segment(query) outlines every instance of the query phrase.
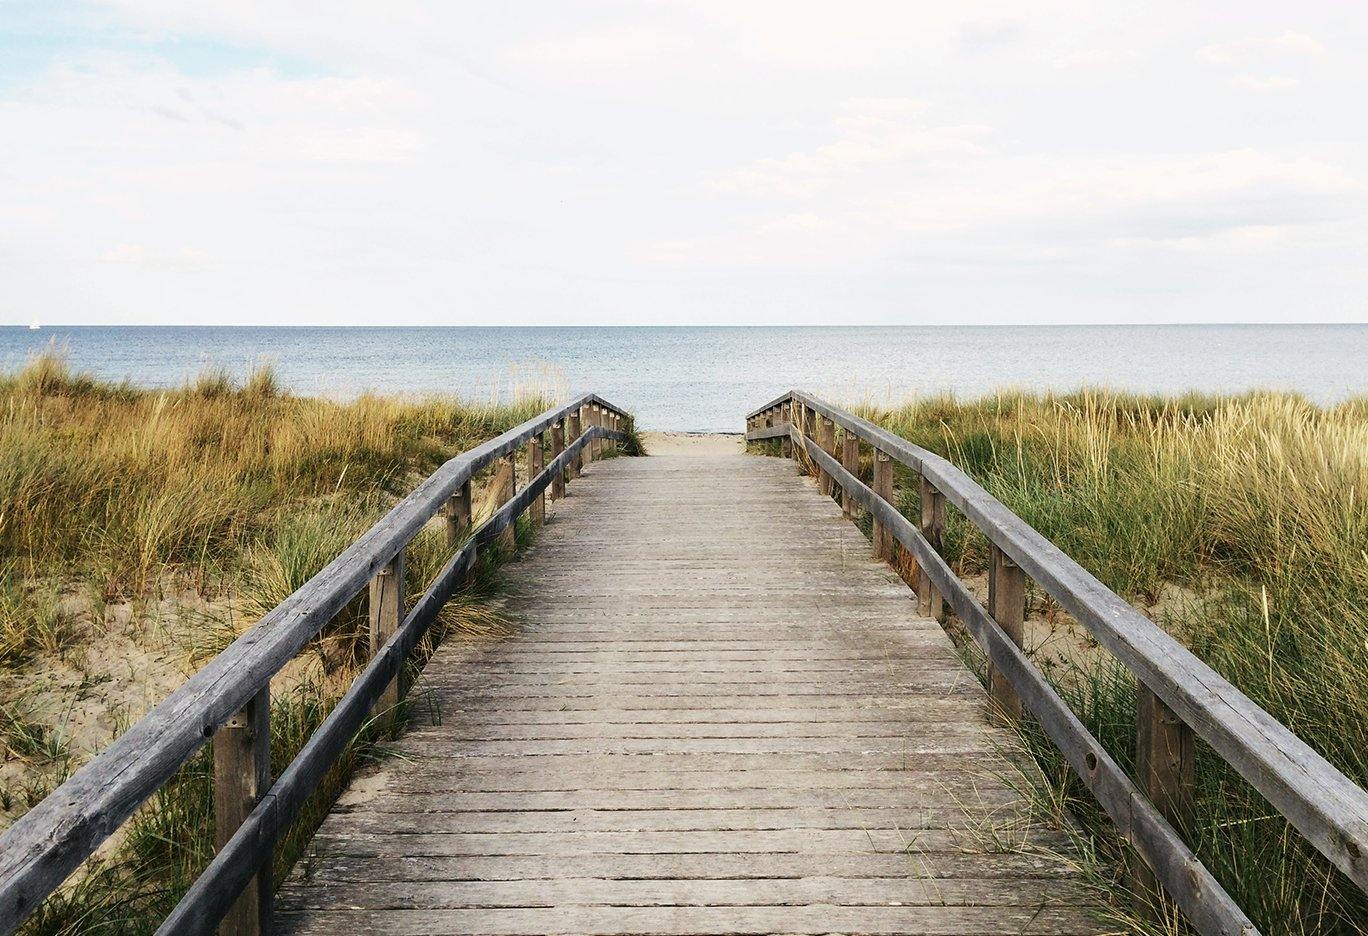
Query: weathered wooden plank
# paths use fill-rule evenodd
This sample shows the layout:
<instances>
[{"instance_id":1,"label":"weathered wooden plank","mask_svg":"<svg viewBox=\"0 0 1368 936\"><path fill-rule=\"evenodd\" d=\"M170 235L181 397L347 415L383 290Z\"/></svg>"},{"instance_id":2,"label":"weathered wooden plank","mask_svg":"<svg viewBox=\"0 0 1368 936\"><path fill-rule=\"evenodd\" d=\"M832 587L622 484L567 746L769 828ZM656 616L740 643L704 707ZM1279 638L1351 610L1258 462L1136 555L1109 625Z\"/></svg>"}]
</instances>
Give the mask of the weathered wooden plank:
<instances>
[{"instance_id":1,"label":"weathered wooden plank","mask_svg":"<svg viewBox=\"0 0 1368 936\"><path fill-rule=\"evenodd\" d=\"M933 868L925 855L916 852L825 855L797 854L771 854L761 862L752 854L602 854L559 856L389 856L380 858L348 855L311 855L299 883L290 886L281 896L287 900L315 883L457 881L552 881L565 877L591 877L603 880L677 881L726 879L737 880L768 880L776 878L801 878L827 873L836 862L844 879L920 877L924 879L971 878L1028 878L1047 888L1050 881L1077 877L1055 859L1029 848L1021 851L935 853Z\"/></svg>"},{"instance_id":2,"label":"weathered wooden plank","mask_svg":"<svg viewBox=\"0 0 1368 936\"><path fill-rule=\"evenodd\" d=\"M226 723L213 739L215 848L222 851L270 786L270 693L268 687L259 692L247 706ZM220 936L254 936L268 931L272 910L272 882L269 868L256 874L229 909L219 925Z\"/></svg>"},{"instance_id":3,"label":"weathered wooden plank","mask_svg":"<svg viewBox=\"0 0 1368 936\"><path fill-rule=\"evenodd\" d=\"M351 833L335 833L325 826L315 835L314 851L319 854L367 856L371 857L404 856L524 855L569 856L588 854L749 854L763 856L778 853L825 855L878 853L905 854L911 851L928 855L946 851L985 850L987 837L973 830L926 829L756 830L657 832L495 833L435 833L389 834L368 830ZM1068 838L1062 834L1036 831L1028 837L1030 847L1067 847Z\"/></svg>"},{"instance_id":4,"label":"weathered wooden plank","mask_svg":"<svg viewBox=\"0 0 1368 936\"><path fill-rule=\"evenodd\" d=\"M631 906L791 907L818 904L846 907L928 907L1037 906L1041 888L1047 888L1056 904L1086 903L1087 892L1080 883L1061 881L1058 877L934 878L899 877L851 878L835 876L839 866L833 861L825 874L800 878L622 881L571 877L534 881L471 881L330 883L296 895L281 909L285 912L303 909L326 910L339 906L351 909L424 909Z\"/></svg>"},{"instance_id":5,"label":"weathered wooden plank","mask_svg":"<svg viewBox=\"0 0 1368 936\"><path fill-rule=\"evenodd\" d=\"M335 815L349 811L376 812L522 813L539 811L568 814L654 811L661 814L750 810L773 812L798 809L895 810L924 806L986 808L1021 803L1018 794L995 784L984 790L975 789L971 780L958 788L951 781L929 780L918 783L906 779L881 789L866 786L831 789L816 784L789 789L776 784L714 789L681 789L633 790L624 788L598 789L591 786L557 790L515 791L468 791L453 785L413 778L406 784L391 783L380 793L362 789L340 798L334 808ZM785 780L799 785L802 781L788 775Z\"/></svg>"},{"instance_id":6,"label":"weathered wooden plank","mask_svg":"<svg viewBox=\"0 0 1368 936\"><path fill-rule=\"evenodd\" d=\"M888 934L927 936L1070 936L1100 932L1099 928L1087 925L1083 914L1070 906L981 907L900 907L890 913L890 908L846 907L817 904L798 907L676 907L664 908L588 907L510 908L494 913L487 909L439 910L388 909L380 913L344 910L321 913L282 914L279 918L281 936L334 936L338 933L369 933L375 936L435 936L439 934L471 934L475 936L555 936L591 933L603 936L689 936L700 933L756 934L826 934L842 932L881 936Z\"/></svg>"}]
</instances>

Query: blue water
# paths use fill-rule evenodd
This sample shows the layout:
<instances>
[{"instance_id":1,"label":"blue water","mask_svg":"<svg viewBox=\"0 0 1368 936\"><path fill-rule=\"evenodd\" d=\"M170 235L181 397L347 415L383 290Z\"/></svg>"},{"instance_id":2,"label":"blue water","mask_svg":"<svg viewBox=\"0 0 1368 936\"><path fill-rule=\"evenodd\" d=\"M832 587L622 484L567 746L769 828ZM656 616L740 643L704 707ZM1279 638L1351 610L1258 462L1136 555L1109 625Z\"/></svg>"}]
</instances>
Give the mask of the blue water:
<instances>
[{"instance_id":1,"label":"blue water","mask_svg":"<svg viewBox=\"0 0 1368 936\"><path fill-rule=\"evenodd\" d=\"M63 346L76 369L150 386L177 385L212 363L243 374L257 361L271 361L284 384L296 392L346 398L364 391L453 394L482 400L536 385L567 393L591 390L637 414L639 425L647 429L740 431L745 413L795 385L838 401L901 399L920 392L950 390L968 397L1004 387L1064 390L1089 385L1158 392L1291 389L1325 403L1368 391L1368 325L1033 326L789 328L763 327L410 328L103 327L0 328L0 366L12 370L52 340Z\"/></svg>"}]
</instances>

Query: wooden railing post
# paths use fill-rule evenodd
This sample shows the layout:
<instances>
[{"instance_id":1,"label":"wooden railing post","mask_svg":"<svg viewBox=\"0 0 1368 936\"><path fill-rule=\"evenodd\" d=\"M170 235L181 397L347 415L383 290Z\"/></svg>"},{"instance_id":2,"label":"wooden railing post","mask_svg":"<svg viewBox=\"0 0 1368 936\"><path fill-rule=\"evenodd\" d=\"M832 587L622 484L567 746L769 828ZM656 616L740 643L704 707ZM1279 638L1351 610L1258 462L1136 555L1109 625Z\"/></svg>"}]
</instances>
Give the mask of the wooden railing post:
<instances>
[{"instance_id":1,"label":"wooden railing post","mask_svg":"<svg viewBox=\"0 0 1368 936\"><path fill-rule=\"evenodd\" d=\"M859 438L855 433L844 429L843 434L841 457L842 468L858 479L860 475L859 463L860 455ZM843 490L841 497L844 517L848 519L857 519L858 509L849 493Z\"/></svg>"},{"instance_id":2,"label":"wooden railing post","mask_svg":"<svg viewBox=\"0 0 1368 936\"><path fill-rule=\"evenodd\" d=\"M1136 723L1137 735L1135 766L1137 783L1157 809L1176 829L1183 830L1192 814L1195 779L1195 737L1191 728L1142 682L1136 681ZM1155 915L1159 886L1151 870L1142 859L1137 858L1133 876L1141 908Z\"/></svg>"},{"instance_id":3,"label":"wooden railing post","mask_svg":"<svg viewBox=\"0 0 1368 936\"><path fill-rule=\"evenodd\" d=\"M270 786L270 698L268 685L217 731L213 738L215 841L216 852L224 847ZM268 930L271 907L271 863L268 859L249 882L220 923L218 930L220 936L259 936Z\"/></svg>"},{"instance_id":4,"label":"wooden railing post","mask_svg":"<svg viewBox=\"0 0 1368 936\"><path fill-rule=\"evenodd\" d=\"M819 419L817 440L819 447L829 455L836 457L835 432L835 426L832 420L824 416ZM819 482L822 493L829 497L833 495L835 487L835 478L824 470L819 470Z\"/></svg>"},{"instance_id":5,"label":"wooden railing post","mask_svg":"<svg viewBox=\"0 0 1368 936\"><path fill-rule=\"evenodd\" d=\"M516 456L511 453L500 458L497 464L494 481L494 502L496 510L513 498L516 492ZM498 546L510 552L516 548L516 517L514 517L498 535L497 540Z\"/></svg>"},{"instance_id":6,"label":"wooden railing post","mask_svg":"<svg viewBox=\"0 0 1368 936\"><path fill-rule=\"evenodd\" d=\"M920 526L922 534L937 553L942 552L944 523L944 497L923 475L920 480L921 522ZM918 612L939 621L944 621L943 597L937 592L924 570L918 568Z\"/></svg>"},{"instance_id":7,"label":"wooden railing post","mask_svg":"<svg viewBox=\"0 0 1368 936\"><path fill-rule=\"evenodd\" d=\"M587 433L594 424L594 414L592 405L581 406L580 417L581 434ZM581 471L594 461L594 446L591 439L581 450L580 465Z\"/></svg>"},{"instance_id":8,"label":"wooden railing post","mask_svg":"<svg viewBox=\"0 0 1368 936\"><path fill-rule=\"evenodd\" d=\"M876 448L874 456L873 492L883 500L894 505L894 482L893 462L891 456ZM877 518L873 521L872 536L874 557L890 562L894 555L894 536Z\"/></svg>"},{"instance_id":9,"label":"wooden railing post","mask_svg":"<svg viewBox=\"0 0 1368 936\"><path fill-rule=\"evenodd\" d=\"M444 510L448 543L449 547L454 549L460 545L472 527L472 513L471 482L467 479L458 492L450 498Z\"/></svg>"},{"instance_id":10,"label":"wooden railing post","mask_svg":"<svg viewBox=\"0 0 1368 936\"><path fill-rule=\"evenodd\" d=\"M787 422L794 425L794 419L793 415L795 407L795 402L791 399L780 405L779 416L781 422ZM786 435L781 439L781 456L787 458L793 458L793 447L791 438Z\"/></svg>"},{"instance_id":11,"label":"wooden railing post","mask_svg":"<svg viewBox=\"0 0 1368 936\"><path fill-rule=\"evenodd\" d=\"M582 410L571 413L567 417L567 431L566 444L569 445L579 438L581 434L582 418ZM567 480L571 480L579 476L581 472L583 454L582 450L569 460L569 465L567 469Z\"/></svg>"},{"instance_id":12,"label":"wooden railing post","mask_svg":"<svg viewBox=\"0 0 1368 936\"><path fill-rule=\"evenodd\" d=\"M815 411L803 404L801 408L801 432L805 439L815 439ZM806 473L813 474L819 470L804 451L803 456L803 462Z\"/></svg>"},{"instance_id":13,"label":"wooden railing post","mask_svg":"<svg viewBox=\"0 0 1368 936\"><path fill-rule=\"evenodd\" d=\"M528 483L544 469L544 451L545 433L540 433L531 437L527 443L528 471ZM545 492L544 490L533 499L527 511L534 527L541 527L545 521Z\"/></svg>"},{"instance_id":14,"label":"wooden railing post","mask_svg":"<svg viewBox=\"0 0 1368 936\"><path fill-rule=\"evenodd\" d=\"M564 451L565 445L565 421L562 419L553 424L551 431L551 455L553 463ZM564 470L553 473L551 485L551 500L555 501L565 497L565 483Z\"/></svg>"},{"instance_id":15,"label":"wooden railing post","mask_svg":"<svg viewBox=\"0 0 1368 936\"><path fill-rule=\"evenodd\" d=\"M404 604L404 550L401 549L391 561L379 569L370 579L368 600L369 620L369 646L371 658L395 634L402 619ZM373 710L377 717L383 733L388 734L393 727L400 696L400 673L386 687L377 700Z\"/></svg>"},{"instance_id":16,"label":"wooden railing post","mask_svg":"<svg viewBox=\"0 0 1368 936\"><path fill-rule=\"evenodd\" d=\"M995 545L990 545L988 596L988 611L996 622L1018 647L1023 646L1025 610L1025 575L1022 569ZM990 693L998 708L1010 719L1019 719L1021 714L1021 701L1016 691L999 669L990 666Z\"/></svg>"}]
</instances>

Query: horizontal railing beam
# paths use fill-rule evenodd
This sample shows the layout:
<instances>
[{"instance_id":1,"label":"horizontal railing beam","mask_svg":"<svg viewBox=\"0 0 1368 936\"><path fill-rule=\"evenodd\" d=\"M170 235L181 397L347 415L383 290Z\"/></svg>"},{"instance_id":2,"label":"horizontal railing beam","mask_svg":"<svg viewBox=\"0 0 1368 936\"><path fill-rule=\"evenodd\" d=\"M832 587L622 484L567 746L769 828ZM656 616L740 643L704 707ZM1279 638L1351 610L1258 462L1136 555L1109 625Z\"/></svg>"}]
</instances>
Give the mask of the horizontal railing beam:
<instances>
[{"instance_id":1,"label":"horizontal railing beam","mask_svg":"<svg viewBox=\"0 0 1368 936\"><path fill-rule=\"evenodd\" d=\"M745 418L748 420L769 410L781 405L793 397L793 391L789 391L747 414Z\"/></svg>"},{"instance_id":2,"label":"horizontal railing beam","mask_svg":"<svg viewBox=\"0 0 1368 936\"><path fill-rule=\"evenodd\" d=\"M772 439L780 439L788 437L790 429L790 424L786 422L768 427L763 427L746 432L745 438L747 442L760 441Z\"/></svg>"},{"instance_id":3,"label":"horizontal railing beam","mask_svg":"<svg viewBox=\"0 0 1368 936\"><path fill-rule=\"evenodd\" d=\"M989 615L915 525L812 441L795 431L790 435L796 445L803 446L809 457L840 484L846 494L870 512L917 561L934 586L954 610L992 662L1012 684L1022 700L1126 838L1155 870L1156 876L1203 936L1254 936L1258 930L1172 827L1076 716L1036 666Z\"/></svg>"},{"instance_id":4,"label":"horizontal railing beam","mask_svg":"<svg viewBox=\"0 0 1368 936\"><path fill-rule=\"evenodd\" d=\"M791 396L924 476L994 544L1015 562L1256 789L1326 858L1364 889L1368 891L1368 794L1318 753L1160 627L1123 600L949 461L865 420L799 391Z\"/></svg>"},{"instance_id":5,"label":"horizontal railing beam","mask_svg":"<svg viewBox=\"0 0 1368 936\"><path fill-rule=\"evenodd\" d=\"M237 712L421 530L475 473L585 405L598 405L628 415L592 393L543 413L446 462L334 560L156 706L100 754L0 835L0 933L9 933L84 860Z\"/></svg>"}]
</instances>

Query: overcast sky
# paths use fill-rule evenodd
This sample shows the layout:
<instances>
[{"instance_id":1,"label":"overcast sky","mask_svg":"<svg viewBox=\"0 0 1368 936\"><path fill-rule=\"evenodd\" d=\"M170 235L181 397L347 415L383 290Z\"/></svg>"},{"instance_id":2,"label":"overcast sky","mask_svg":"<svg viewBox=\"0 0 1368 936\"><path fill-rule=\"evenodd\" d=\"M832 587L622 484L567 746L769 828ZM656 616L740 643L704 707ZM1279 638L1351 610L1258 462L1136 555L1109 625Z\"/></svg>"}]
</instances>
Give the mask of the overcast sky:
<instances>
[{"instance_id":1,"label":"overcast sky","mask_svg":"<svg viewBox=\"0 0 1368 936\"><path fill-rule=\"evenodd\" d=\"M720 0L516 3L120 0L86 3L0 0L0 323L106 323L553 324L1270 321L1368 320L1368 6L1341 2L1121 3Z\"/></svg>"}]
</instances>

